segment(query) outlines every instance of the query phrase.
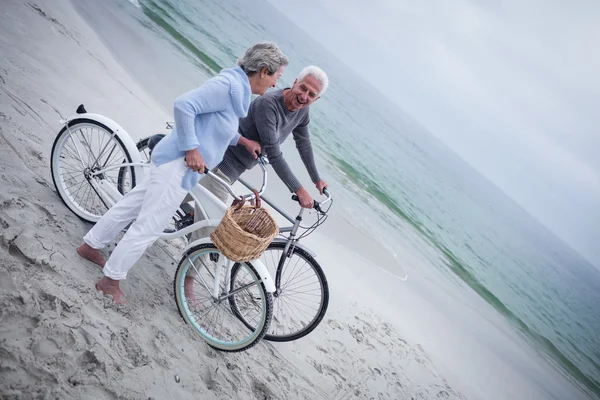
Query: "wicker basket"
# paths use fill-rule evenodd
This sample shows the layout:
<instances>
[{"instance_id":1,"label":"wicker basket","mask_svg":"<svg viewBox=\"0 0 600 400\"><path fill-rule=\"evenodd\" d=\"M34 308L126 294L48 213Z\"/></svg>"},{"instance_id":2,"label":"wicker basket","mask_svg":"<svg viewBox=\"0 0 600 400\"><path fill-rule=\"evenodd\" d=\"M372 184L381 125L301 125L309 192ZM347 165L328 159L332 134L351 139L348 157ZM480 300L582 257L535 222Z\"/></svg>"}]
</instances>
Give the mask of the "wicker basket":
<instances>
[{"instance_id":1,"label":"wicker basket","mask_svg":"<svg viewBox=\"0 0 600 400\"><path fill-rule=\"evenodd\" d=\"M255 191L257 201L255 205L243 205L243 203L229 207L226 211L225 215L215 230L210 235L211 239L220 252L229 259L236 262L243 262L258 259L279 232L279 227L267 210L261 207L260 199L257 192Z\"/></svg>"}]
</instances>

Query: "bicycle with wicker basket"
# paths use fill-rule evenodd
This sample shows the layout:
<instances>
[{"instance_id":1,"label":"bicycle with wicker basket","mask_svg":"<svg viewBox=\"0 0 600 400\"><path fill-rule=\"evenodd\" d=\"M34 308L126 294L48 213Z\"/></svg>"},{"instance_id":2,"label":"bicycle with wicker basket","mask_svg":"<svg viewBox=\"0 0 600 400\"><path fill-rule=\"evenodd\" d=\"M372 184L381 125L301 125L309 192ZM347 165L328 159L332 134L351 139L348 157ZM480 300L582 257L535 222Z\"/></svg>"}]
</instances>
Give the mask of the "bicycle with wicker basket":
<instances>
[{"instance_id":1,"label":"bicycle with wicker basket","mask_svg":"<svg viewBox=\"0 0 600 400\"><path fill-rule=\"evenodd\" d=\"M262 236L262 254L247 254L230 258L209 237L188 243L175 259L178 264L174 282L174 297L181 316L210 346L223 351L240 351L252 347L263 337L273 340L294 340L311 332L322 319L328 305L328 286L322 270L309 251L297 242L303 235L295 237L301 223L275 206L294 225L277 229L245 225L237 216L233 222L253 232L253 238ZM103 115L88 113L82 105L77 110L77 114L61 121L63 125L52 147L51 166L53 181L59 195L66 206L85 222L96 223L105 212L142 179L150 160L143 157L152 138L146 138L136 144L122 127ZM211 236L216 237L224 215L235 213L202 186L198 184L189 194L207 219L194 223L189 204L185 205L174 215L173 222L160 237L165 240L184 238L196 229L210 227L216 229ZM248 201L261 198L272 205L263 195L267 180L266 159L259 163L263 173L263 183L260 190L246 195L238 195L231 186L217 176L209 172L235 199ZM186 292L184 287L185 277L194 276L194 292ZM239 209L262 215L262 207L245 205ZM317 306L300 311L307 303L304 299L318 298ZM330 196L321 204L315 202L315 208L320 215L327 217L320 205L332 202ZM281 296L286 292L294 296L305 295L292 301ZM279 264L269 264L278 254ZM309 229L313 229L325 219L319 216L319 222ZM290 234L287 239L280 237L286 233ZM299 212L300 221L304 209ZM274 297L277 305L274 311Z\"/></svg>"}]
</instances>

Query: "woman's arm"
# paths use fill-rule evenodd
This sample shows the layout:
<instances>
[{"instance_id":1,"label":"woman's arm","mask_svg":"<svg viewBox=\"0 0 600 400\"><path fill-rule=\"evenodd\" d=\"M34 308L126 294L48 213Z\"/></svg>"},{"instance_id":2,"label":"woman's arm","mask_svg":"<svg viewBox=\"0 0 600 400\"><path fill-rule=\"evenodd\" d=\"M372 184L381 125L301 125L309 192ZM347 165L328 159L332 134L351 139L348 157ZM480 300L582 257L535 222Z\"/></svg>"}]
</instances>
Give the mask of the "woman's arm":
<instances>
[{"instance_id":1,"label":"woman's arm","mask_svg":"<svg viewBox=\"0 0 600 400\"><path fill-rule=\"evenodd\" d=\"M217 112L226 108L230 100L230 83L225 79L219 79L218 77L211 79L198 88L184 94L177 98L174 103L174 116L176 127L178 150L185 151L196 149L199 145L198 138L195 129L195 119L198 114Z\"/></svg>"}]
</instances>

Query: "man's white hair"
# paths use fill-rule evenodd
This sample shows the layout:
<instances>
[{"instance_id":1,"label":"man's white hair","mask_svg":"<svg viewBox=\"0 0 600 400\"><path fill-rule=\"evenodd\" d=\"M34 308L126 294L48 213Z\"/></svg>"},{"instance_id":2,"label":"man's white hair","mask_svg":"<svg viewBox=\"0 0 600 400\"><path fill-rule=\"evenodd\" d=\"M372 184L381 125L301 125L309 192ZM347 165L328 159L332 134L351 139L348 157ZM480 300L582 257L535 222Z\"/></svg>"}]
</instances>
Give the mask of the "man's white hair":
<instances>
[{"instance_id":1,"label":"man's white hair","mask_svg":"<svg viewBox=\"0 0 600 400\"><path fill-rule=\"evenodd\" d=\"M298 82L302 81L306 76L310 75L318 81L321 86L321 89L317 96L320 96L325 92L329 84L328 78L326 74L323 70L316 66L307 66L301 71L297 77Z\"/></svg>"}]
</instances>

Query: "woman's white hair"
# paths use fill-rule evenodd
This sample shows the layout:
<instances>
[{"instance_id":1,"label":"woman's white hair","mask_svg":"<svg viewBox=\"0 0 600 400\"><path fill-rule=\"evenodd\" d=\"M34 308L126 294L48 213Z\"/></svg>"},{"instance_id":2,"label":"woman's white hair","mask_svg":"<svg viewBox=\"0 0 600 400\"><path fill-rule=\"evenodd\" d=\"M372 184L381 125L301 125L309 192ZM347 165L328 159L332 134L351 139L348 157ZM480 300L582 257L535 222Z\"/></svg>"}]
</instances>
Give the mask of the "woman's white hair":
<instances>
[{"instance_id":1,"label":"woman's white hair","mask_svg":"<svg viewBox=\"0 0 600 400\"><path fill-rule=\"evenodd\" d=\"M317 96L320 96L325 92L329 84L328 78L325 72L320 68L316 66L308 66L301 70L301 71L297 77L298 82L302 81L305 77L310 75L318 81L321 86L321 89Z\"/></svg>"},{"instance_id":2,"label":"woman's white hair","mask_svg":"<svg viewBox=\"0 0 600 400\"><path fill-rule=\"evenodd\" d=\"M273 75L281 66L287 66L289 62L287 58L275 43L271 42L260 42L249 48L245 53L244 56L238 59L237 63L246 73L249 76L261 71L265 67L268 71L269 75Z\"/></svg>"}]
</instances>

